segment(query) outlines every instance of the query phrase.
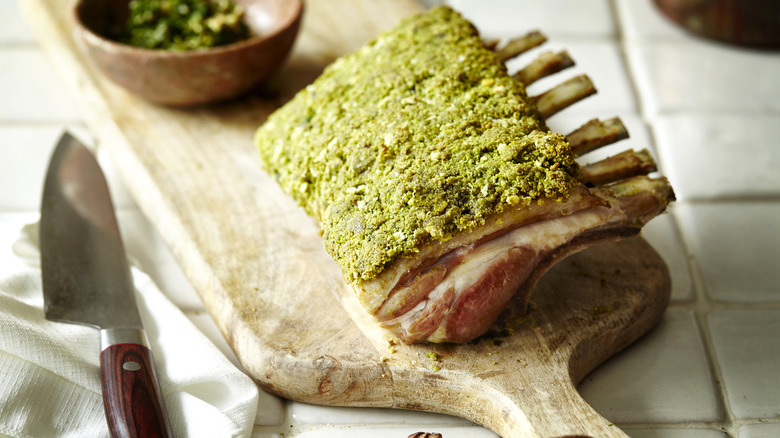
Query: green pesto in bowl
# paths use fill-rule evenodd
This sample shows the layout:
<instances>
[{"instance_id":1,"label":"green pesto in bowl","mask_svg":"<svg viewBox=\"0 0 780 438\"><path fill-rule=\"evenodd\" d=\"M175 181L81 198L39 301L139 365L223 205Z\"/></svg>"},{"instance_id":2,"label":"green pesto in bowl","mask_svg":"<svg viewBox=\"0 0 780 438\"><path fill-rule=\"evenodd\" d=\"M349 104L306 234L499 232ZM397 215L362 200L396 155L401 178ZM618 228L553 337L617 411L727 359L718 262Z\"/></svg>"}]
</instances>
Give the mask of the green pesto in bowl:
<instances>
[{"instance_id":1,"label":"green pesto in bowl","mask_svg":"<svg viewBox=\"0 0 780 438\"><path fill-rule=\"evenodd\" d=\"M321 226L326 249L341 266L345 279L353 283L374 278L396 259L416 252L427 243L444 240L483 225L486 218L507 208L520 208L537 200L563 200L578 184L579 168L564 136L549 131L521 83L510 77L493 52L485 48L476 29L455 11L443 6L409 18L356 52L339 59L325 69L322 75L276 112L256 131L255 140L264 168Z\"/></svg>"},{"instance_id":2,"label":"green pesto in bowl","mask_svg":"<svg viewBox=\"0 0 780 438\"><path fill-rule=\"evenodd\" d=\"M244 22L244 8L229 0L133 0L128 3L128 20L116 28L115 40L132 46L149 49L174 50L190 50L205 49L234 43L251 37L249 28Z\"/></svg>"}]
</instances>

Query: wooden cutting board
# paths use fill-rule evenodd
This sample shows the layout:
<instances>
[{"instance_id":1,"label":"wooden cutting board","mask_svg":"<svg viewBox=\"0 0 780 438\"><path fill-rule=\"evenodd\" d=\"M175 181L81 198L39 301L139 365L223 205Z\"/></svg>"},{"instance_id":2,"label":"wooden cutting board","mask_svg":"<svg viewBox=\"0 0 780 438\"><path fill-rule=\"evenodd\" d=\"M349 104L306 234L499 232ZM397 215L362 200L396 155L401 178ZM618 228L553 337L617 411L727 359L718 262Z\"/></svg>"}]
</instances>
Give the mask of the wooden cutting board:
<instances>
[{"instance_id":1,"label":"wooden cutting board","mask_svg":"<svg viewBox=\"0 0 780 438\"><path fill-rule=\"evenodd\" d=\"M108 148L134 198L171 248L216 323L248 372L268 391L299 401L329 405L384 407L434 411L464 417L492 429L503 437L626 436L581 400L575 385L594 367L642 335L659 320L669 300L670 280L664 262L641 237L595 248L566 259L546 275L535 290L532 310L527 316L510 308L496 332L468 345L402 345L379 330L353 300L334 263L324 251L316 225L262 172L251 141L253 132L271 112L319 74L324 65L340 55L353 50L419 8L412 1L384 0L308 1L302 31L290 61L274 81L254 94L232 103L198 109L174 110L147 104L108 82L84 59L72 39L70 10L59 0L24 0L23 9L41 44L80 105L90 129L101 147Z\"/></svg>"}]
</instances>

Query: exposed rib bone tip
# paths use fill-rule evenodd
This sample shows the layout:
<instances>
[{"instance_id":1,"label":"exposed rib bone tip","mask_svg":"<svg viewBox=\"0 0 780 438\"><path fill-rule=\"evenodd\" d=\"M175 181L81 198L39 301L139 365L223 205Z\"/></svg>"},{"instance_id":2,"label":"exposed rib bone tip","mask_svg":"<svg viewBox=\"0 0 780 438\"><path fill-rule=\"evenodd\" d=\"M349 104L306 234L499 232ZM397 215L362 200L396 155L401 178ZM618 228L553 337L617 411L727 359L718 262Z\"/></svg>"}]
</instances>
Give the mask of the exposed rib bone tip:
<instances>
[{"instance_id":1,"label":"exposed rib bone tip","mask_svg":"<svg viewBox=\"0 0 780 438\"><path fill-rule=\"evenodd\" d=\"M497 58L502 62L517 56L547 41L547 39L540 31L532 31L525 35L508 41L505 45L496 51Z\"/></svg>"},{"instance_id":2,"label":"exposed rib bone tip","mask_svg":"<svg viewBox=\"0 0 780 438\"><path fill-rule=\"evenodd\" d=\"M489 50L495 51L497 47L500 43L500 39L490 38L492 39L487 39L483 40L483 45Z\"/></svg>"},{"instance_id":3,"label":"exposed rib bone tip","mask_svg":"<svg viewBox=\"0 0 780 438\"><path fill-rule=\"evenodd\" d=\"M636 151L629 149L618 154L604 159L600 161L582 166L580 177L583 182L590 186L597 186L641 175L646 175L657 170L657 166L651 155L647 149Z\"/></svg>"},{"instance_id":4,"label":"exposed rib bone tip","mask_svg":"<svg viewBox=\"0 0 780 438\"><path fill-rule=\"evenodd\" d=\"M537 108L545 119L554 114L583 99L598 92L590 79L587 75L579 75L564 82L537 96L533 97L537 104Z\"/></svg>"},{"instance_id":5,"label":"exposed rib bone tip","mask_svg":"<svg viewBox=\"0 0 780 438\"><path fill-rule=\"evenodd\" d=\"M566 51L555 53L548 51L541 54L524 68L513 75L514 78L526 85L529 85L544 77L554 74L572 66L575 64Z\"/></svg>"},{"instance_id":6,"label":"exposed rib bone tip","mask_svg":"<svg viewBox=\"0 0 780 438\"><path fill-rule=\"evenodd\" d=\"M597 119L591 120L566 136L569 141L572 151L577 157L599 148L619 141L628 138L629 134L619 117L615 117L604 121Z\"/></svg>"}]
</instances>

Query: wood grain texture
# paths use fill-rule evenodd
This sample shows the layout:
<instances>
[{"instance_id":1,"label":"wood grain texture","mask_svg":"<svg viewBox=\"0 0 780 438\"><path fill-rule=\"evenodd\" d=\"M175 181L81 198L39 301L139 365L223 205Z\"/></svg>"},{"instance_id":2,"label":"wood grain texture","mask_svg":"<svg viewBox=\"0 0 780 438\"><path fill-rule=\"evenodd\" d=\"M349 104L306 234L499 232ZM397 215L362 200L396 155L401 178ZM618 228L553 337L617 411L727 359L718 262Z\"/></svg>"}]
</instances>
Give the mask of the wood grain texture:
<instances>
[{"instance_id":1,"label":"wood grain texture","mask_svg":"<svg viewBox=\"0 0 780 438\"><path fill-rule=\"evenodd\" d=\"M307 1L301 34L289 62L270 84L243 99L217 106L180 111L151 105L121 90L98 75L81 54L72 38L69 11L57 0L24 0L24 10L42 45L80 105L92 133L111 154L136 201L166 241L220 329L248 372L268 391L293 399L318 404L428 410L460 416L484 425L505 437L626 436L582 401L574 386L595 366L649 330L661 317L669 298L669 276L664 262L641 237L596 248L568 258L545 275L536 289L531 312L527 315L510 308L502 318L502 330L467 345L391 345L391 339L360 309L342 280L336 264L325 253L316 225L262 171L252 143L253 132L273 110L316 77L330 60L355 48L418 9L411 1L377 0ZM527 22L518 34L535 26Z\"/></svg>"},{"instance_id":2,"label":"wood grain texture","mask_svg":"<svg viewBox=\"0 0 780 438\"><path fill-rule=\"evenodd\" d=\"M115 344L104 349L100 356L100 371L104 405L108 427L112 437L119 438L143 437L154 438L173 437L156 375L151 351L143 345L135 344Z\"/></svg>"}]
</instances>

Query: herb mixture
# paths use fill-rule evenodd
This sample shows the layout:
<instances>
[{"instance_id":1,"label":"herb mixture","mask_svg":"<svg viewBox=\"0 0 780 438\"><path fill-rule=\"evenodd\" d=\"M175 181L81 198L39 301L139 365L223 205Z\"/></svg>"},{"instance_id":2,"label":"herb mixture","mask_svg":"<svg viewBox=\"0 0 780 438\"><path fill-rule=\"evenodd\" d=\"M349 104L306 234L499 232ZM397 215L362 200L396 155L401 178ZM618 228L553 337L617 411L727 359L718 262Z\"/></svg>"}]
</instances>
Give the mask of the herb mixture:
<instances>
[{"instance_id":1,"label":"herb mixture","mask_svg":"<svg viewBox=\"0 0 780 438\"><path fill-rule=\"evenodd\" d=\"M332 63L321 76L276 112L256 132L255 139L264 167L321 225L326 248L340 265L347 281L357 282L375 277L393 260L416 252L424 244L479 227L489 215L529 204L537 199L561 200L576 186L579 169L564 136L550 132L520 83L509 76L504 65L484 46L474 26L454 11L443 6L408 19L354 53Z\"/></svg>"},{"instance_id":2,"label":"herb mixture","mask_svg":"<svg viewBox=\"0 0 780 438\"><path fill-rule=\"evenodd\" d=\"M118 41L134 46L148 49L191 50L207 48L233 43L249 38L250 34L249 28L243 21L244 11L242 7L228 0L131 0L129 4L129 19L126 27L122 31Z\"/></svg>"}]
</instances>

